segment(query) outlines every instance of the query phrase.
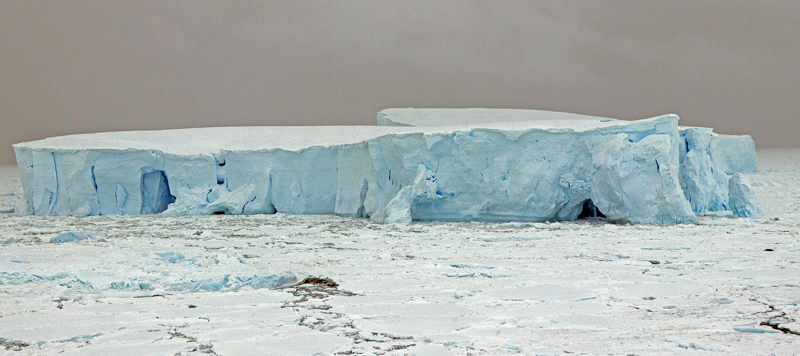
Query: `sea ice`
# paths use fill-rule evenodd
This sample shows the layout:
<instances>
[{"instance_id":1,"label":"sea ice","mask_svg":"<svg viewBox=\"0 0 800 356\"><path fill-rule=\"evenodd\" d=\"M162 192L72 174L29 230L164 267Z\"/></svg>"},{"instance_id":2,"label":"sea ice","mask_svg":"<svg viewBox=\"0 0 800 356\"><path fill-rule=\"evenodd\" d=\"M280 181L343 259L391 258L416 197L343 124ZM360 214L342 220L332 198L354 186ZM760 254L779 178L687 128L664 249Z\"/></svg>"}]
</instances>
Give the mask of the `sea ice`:
<instances>
[{"instance_id":1,"label":"sea ice","mask_svg":"<svg viewBox=\"0 0 800 356\"><path fill-rule=\"evenodd\" d=\"M175 215L283 213L298 214L334 213L342 216L363 217L393 223L405 223L417 220L458 221L553 221L577 219L588 206L612 222L670 224L694 221L696 211L729 210L728 177L734 173L755 171L757 163L751 138L744 136L722 136L703 128L679 128L676 114L632 121L532 110L468 109L389 109L378 113L378 126L292 127L233 127L72 135L14 145L25 191L18 205L18 213L44 215L171 214Z\"/></svg>"},{"instance_id":2,"label":"sea ice","mask_svg":"<svg viewBox=\"0 0 800 356\"><path fill-rule=\"evenodd\" d=\"M165 252L155 252L154 255L158 258L166 262L171 263L177 263L182 261L185 260L185 256L179 252L173 251L169 251Z\"/></svg>"},{"instance_id":3,"label":"sea ice","mask_svg":"<svg viewBox=\"0 0 800 356\"><path fill-rule=\"evenodd\" d=\"M202 263L186 257L181 253L176 251L142 253L139 258L128 259L123 256L108 258L110 256L99 256L95 259L87 258L82 268L73 268L57 272L53 270L39 269L40 261L31 262L17 255L12 255L9 259L10 263L29 264L29 268L23 268L10 272L0 272L0 286L9 285L31 285L45 281L58 281L58 284L67 288L60 296L64 299L80 299L85 297L136 296L148 295L152 293L173 292L183 293L217 291L233 291L245 289L267 289L278 288L297 283L297 277L293 272L286 270L271 272L247 264L238 257L221 254L216 255L213 263ZM119 268L129 262L134 268Z\"/></svg>"},{"instance_id":4,"label":"sea ice","mask_svg":"<svg viewBox=\"0 0 800 356\"><path fill-rule=\"evenodd\" d=\"M106 234L101 232L85 231L79 231L75 232L65 232L58 235L50 239L50 243L61 243L72 242L90 239L101 239L106 237Z\"/></svg>"}]
</instances>

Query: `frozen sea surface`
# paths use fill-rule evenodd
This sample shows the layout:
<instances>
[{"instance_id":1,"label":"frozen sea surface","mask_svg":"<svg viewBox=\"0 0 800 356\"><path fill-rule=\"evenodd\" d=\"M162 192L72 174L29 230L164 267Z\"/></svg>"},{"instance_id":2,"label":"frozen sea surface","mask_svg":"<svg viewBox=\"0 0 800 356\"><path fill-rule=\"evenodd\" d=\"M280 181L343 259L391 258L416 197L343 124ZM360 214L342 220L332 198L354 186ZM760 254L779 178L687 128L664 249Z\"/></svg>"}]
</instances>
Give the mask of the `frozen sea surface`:
<instances>
[{"instance_id":1,"label":"frozen sea surface","mask_svg":"<svg viewBox=\"0 0 800 356\"><path fill-rule=\"evenodd\" d=\"M0 168L0 355L55 354L94 355L244 355L383 354L387 355L604 354L798 354L800 341L800 149L759 150L760 171L747 175L763 213L753 218L732 218L730 212L700 215L698 223L671 226L615 225L596 220L561 223L416 223L408 225L376 224L368 220L327 215L224 215L173 217L158 215L67 217L14 216L11 212L21 185L16 167Z\"/></svg>"}]
</instances>

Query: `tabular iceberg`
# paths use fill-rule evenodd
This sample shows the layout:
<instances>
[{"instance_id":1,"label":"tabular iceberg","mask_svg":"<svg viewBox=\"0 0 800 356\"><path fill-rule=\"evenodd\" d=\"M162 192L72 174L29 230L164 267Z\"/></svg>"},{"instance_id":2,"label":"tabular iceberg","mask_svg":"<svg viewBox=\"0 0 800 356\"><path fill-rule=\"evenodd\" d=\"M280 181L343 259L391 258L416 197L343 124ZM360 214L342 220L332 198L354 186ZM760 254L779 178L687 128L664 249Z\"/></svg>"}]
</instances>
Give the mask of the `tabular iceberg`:
<instances>
[{"instance_id":1,"label":"tabular iceberg","mask_svg":"<svg viewBox=\"0 0 800 356\"><path fill-rule=\"evenodd\" d=\"M378 113L378 126L283 127L232 127L88 134L58 137L14 145L24 190L16 211L36 215L163 214L248 214L280 212L294 214L330 213L392 222L429 221L552 221L576 219L589 208L612 221L654 224L670 224L694 221L695 213L717 210L757 211L750 195L738 192L729 197L729 179L731 174L756 171L755 147L749 136L722 136L705 128L679 128L676 114L634 121L530 110L472 109L389 109Z\"/></svg>"}]
</instances>

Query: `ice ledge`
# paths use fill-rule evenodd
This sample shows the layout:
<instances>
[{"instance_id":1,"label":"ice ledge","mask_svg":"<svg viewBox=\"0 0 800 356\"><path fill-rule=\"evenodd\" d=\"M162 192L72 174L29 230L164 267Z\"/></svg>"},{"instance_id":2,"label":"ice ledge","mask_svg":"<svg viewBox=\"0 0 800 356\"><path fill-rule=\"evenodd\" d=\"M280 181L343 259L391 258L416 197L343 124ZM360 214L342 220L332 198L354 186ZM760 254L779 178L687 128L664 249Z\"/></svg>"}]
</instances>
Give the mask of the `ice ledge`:
<instances>
[{"instance_id":1,"label":"ice ledge","mask_svg":"<svg viewBox=\"0 0 800 356\"><path fill-rule=\"evenodd\" d=\"M668 225L695 220L692 201L707 197L708 179L694 179L693 171L735 171L751 168L748 162L732 160L725 150L738 145L716 140L711 131L688 134L677 127L678 117L672 114L633 122L568 114L502 109L491 123L469 122L469 118L489 118L494 110L437 110L440 116L461 116L446 126L235 127L91 134L59 137L14 145L25 193L18 205L18 212L41 215L145 214L149 213L182 214L331 213L345 216L368 217L381 221L408 222L413 220L478 221L549 221L577 219L586 206L594 206L611 221ZM418 119L428 114L411 109L382 110L378 118L397 123L393 115L399 113ZM694 148L692 136L712 137L707 148ZM685 180L700 188L687 194ZM693 150L709 155L695 160ZM721 180L713 188L723 187Z\"/></svg>"},{"instance_id":2,"label":"ice ledge","mask_svg":"<svg viewBox=\"0 0 800 356\"><path fill-rule=\"evenodd\" d=\"M458 109L422 108L393 108L380 111L377 116L377 126L402 126L425 127L497 124L515 122L530 122L545 126L568 122L575 123L582 127L593 126L598 124L621 121L616 119L563 112L536 110L510 109L490 109L480 108Z\"/></svg>"}]
</instances>

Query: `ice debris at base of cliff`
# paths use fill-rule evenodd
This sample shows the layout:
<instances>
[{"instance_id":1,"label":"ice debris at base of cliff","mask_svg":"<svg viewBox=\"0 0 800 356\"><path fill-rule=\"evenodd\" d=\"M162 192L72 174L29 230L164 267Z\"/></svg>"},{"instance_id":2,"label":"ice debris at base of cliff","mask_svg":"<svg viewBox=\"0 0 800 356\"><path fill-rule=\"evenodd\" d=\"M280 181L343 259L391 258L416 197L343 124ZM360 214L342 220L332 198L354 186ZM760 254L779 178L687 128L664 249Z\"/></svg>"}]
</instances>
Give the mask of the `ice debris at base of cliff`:
<instances>
[{"instance_id":1,"label":"ice debris at base of cliff","mask_svg":"<svg viewBox=\"0 0 800 356\"><path fill-rule=\"evenodd\" d=\"M719 135L707 128L679 127L677 115L665 115L648 119L627 121L581 115L531 110L479 109L387 109L378 114L378 126L285 127L232 127L72 135L14 145L25 191L17 206L17 213L43 215L171 214L175 215L284 213L297 214L330 213L397 223L416 221L556 221L577 219L589 205L612 222L671 224L695 221L695 213L732 210L736 216L751 216L759 212L745 181L732 175L757 171L755 148L751 137Z\"/></svg>"}]
</instances>

